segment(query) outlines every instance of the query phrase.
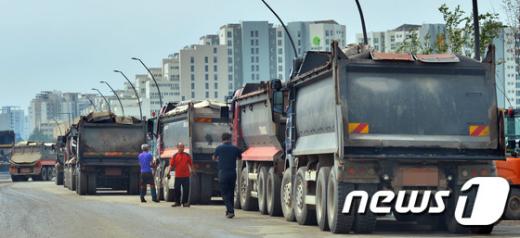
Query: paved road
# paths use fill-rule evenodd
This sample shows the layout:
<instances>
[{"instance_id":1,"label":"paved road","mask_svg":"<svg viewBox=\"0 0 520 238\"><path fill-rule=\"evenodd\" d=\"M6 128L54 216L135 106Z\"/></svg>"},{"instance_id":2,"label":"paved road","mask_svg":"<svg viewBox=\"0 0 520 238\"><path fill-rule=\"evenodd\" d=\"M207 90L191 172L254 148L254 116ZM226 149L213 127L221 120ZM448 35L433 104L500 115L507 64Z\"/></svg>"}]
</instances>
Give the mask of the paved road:
<instances>
[{"instance_id":1,"label":"paved road","mask_svg":"<svg viewBox=\"0 0 520 238\"><path fill-rule=\"evenodd\" d=\"M326 232L322 232L315 226L300 226L295 223L286 222L281 218L273 218L254 212L237 211L237 218L230 220L225 218L222 205L200 206L193 206L189 208L171 208L169 203L151 204L153 203L141 204L136 196L106 193L101 195L80 197L61 186L57 186L50 182L26 182L12 183L5 180L6 176L0 175L0 179L4 178L4 182L0 183L0 237L156 237L314 237L339 237ZM388 220L378 221L376 233L368 236L376 237L399 236L418 237L444 237L450 235L445 233L432 233L417 225L396 222ZM492 236L520 236L520 222L502 222L496 229ZM348 237L358 237L358 235L348 235Z\"/></svg>"}]
</instances>

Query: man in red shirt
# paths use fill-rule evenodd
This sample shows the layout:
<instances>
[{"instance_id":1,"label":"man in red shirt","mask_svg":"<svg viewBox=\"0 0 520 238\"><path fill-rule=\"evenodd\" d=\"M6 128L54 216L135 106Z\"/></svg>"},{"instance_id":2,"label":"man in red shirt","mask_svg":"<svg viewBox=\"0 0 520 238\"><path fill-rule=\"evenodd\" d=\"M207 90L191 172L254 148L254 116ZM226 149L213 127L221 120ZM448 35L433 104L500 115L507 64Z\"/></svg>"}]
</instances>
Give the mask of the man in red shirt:
<instances>
[{"instance_id":1,"label":"man in red shirt","mask_svg":"<svg viewBox=\"0 0 520 238\"><path fill-rule=\"evenodd\" d=\"M181 203L184 207L188 207L191 205L188 202L190 191L190 178L192 167L192 159L189 154L184 152L184 147L185 147L183 143L178 143L177 148L178 152L173 155L170 160L170 172L173 170L175 171L174 194L174 203L171 207L176 207L181 205ZM182 189L182 201L181 198L181 187ZM169 176L170 173L168 173L168 178Z\"/></svg>"}]
</instances>

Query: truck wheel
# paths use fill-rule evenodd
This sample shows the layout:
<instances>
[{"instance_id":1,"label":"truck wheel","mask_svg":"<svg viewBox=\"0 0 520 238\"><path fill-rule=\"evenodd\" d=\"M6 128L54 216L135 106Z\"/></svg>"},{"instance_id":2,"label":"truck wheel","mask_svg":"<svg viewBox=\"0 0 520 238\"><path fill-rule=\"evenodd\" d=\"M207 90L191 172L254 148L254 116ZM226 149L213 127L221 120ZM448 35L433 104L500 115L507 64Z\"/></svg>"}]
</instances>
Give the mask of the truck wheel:
<instances>
[{"instance_id":1,"label":"truck wheel","mask_svg":"<svg viewBox=\"0 0 520 238\"><path fill-rule=\"evenodd\" d=\"M92 173L88 174L88 176L87 184L88 184L87 190L87 194L91 195L95 195L97 191L97 188L96 173Z\"/></svg>"},{"instance_id":2,"label":"truck wheel","mask_svg":"<svg viewBox=\"0 0 520 238\"><path fill-rule=\"evenodd\" d=\"M162 196L164 201L169 202L173 202L174 194L174 190L169 188L169 180L165 178L163 178L162 190L163 196Z\"/></svg>"},{"instance_id":3,"label":"truck wheel","mask_svg":"<svg viewBox=\"0 0 520 238\"><path fill-rule=\"evenodd\" d=\"M71 188L69 188L73 191L75 191L77 187L77 179L78 175L75 173L74 168L70 168L71 179L70 184L71 184Z\"/></svg>"},{"instance_id":4,"label":"truck wheel","mask_svg":"<svg viewBox=\"0 0 520 238\"><path fill-rule=\"evenodd\" d=\"M280 190L281 184L280 177L275 173L274 168L275 167L270 167L267 176L266 191L267 213L272 216L279 216L282 214L280 200Z\"/></svg>"},{"instance_id":5,"label":"truck wheel","mask_svg":"<svg viewBox=\"0 0 520 238\"><path fill-rule=\"evenodd\" d=\"M258 205L259 212L262 214L267 214L266 199L266 191L267 171L267 167L263 166L262 166L259 171L256 183L256 185Z\"/></svg>"},{"instance_id":6,"label":"truck wheel","mask_svg":"<svg viewBox=\"0 0 520 238\"><path fill-rule=\"evenodd\" d=\"M327 214L327 190L328 180L330 173L330 167L321 167L318 172L318 176L316 184L316 219L320 230L325 231L329 229L328 225Z\"/></svg>"},{"instance_id":7,"label":"truck wheel","mask_svg":"<svg viewBox=\"0 0 520 238\"><path fill-rule=\"evenodd\" d=\"M455 218L454 214L456 206L460 193L460 186L458 186L454 189L452 189L452 195L448 200L444 214L445 216L445 225L448 231L452 233L458 234L462 234L470 232L467 228L459 224L458 223ZM468 199L466 207L472 207L471 200L472 200L468 195Z\"/></svg>"},{"instance_id":8,"label":"truck wheel","mask_svg":"<svg viewBox=\"0 0 520 238\"><path fill-rule=\"evenodd\" d=\"M127 193L131 195L138 195L139 193L139 176L141 176L133 171L130 171L129 174L128 185L127 189Z\"/></svg>"},{"instance_id":9,"label":"truck wheel","mask_svg":"<svg viewBox=\"0 0 520 238\"><path fill-rule=\"evenodd\" d=\"M348 233L351 229L354 221L354 214L346 214L342 213L342 210L347 194L355 189L354 185L349 183L345 183L338 181L335 169L332 169L329 176L327 188L327 217L330 231L333 233L340 234Z\"/></svg>"},{"instance_id":10,"label":"truck wheel","mask_svg":"<svg viewBox=\"0 0 520 238\"><path fill-rule=\"evenodd\" d=\"M284 172L281 184L280 199L282 211L283 215L287 221L295 221L295 219L293 207L292 202L293 204L292 183L292 173L290 168L289 168Z\"/></svg>"},{"instance_id":11,"label":"truck wheel","mask_svg":"<svg viewBox=\"0 0 520 238\"><path fill-rule=\"evenodd\" d=\"M86 195L87 193L88 187L88 177L86 172L85 171L81 171L78 167L77 172L77 185L76 190L77 194L82 195Z\"/></svg>"},{"instance_id":12,"label":"truck wheel","mask_svg":"<svg viewBox=\"0 0 520 238\"><path fill-rule=\"evenodd\" d=\"M46 167L42 167L40 177L41 175L41 180L44 181L48 180L47 179L47 169Z\"/></svg>"},{"instance_id":13,"label":"truck wheel","mask_svg":"<svg viewBox=\"0 0 520 238\"><path fill-rule=\"evenodd\" d=\"M252 211L257 210L257 203L251 195L252 187L252 183L253 182L248 179L248 171L247 167L244 167L241 173L240 182L240 204L243 210L248 211Z\"/></svg>"},{"instance_id":14,"label":"truck wheel","mask_svg":"<svg viewBox=\"0 0 520 238\"><path fill-rule=\"evenodd\" d=\"M63 185L64 183L64 173L62 172L56 171L56 177L55 181L56 185Z\"/></svg>"},{"instance_id":15,"label":"truck wheel","mask_svg":"<svg viewBox=\"0 0 520 238\"><path fill-rule=\"evenodd\" d=\"M212 175L206 174L201 174L200 177L200 204L210 204L211 202L211 198L213 194L213 179Z\"/></svg>"},{"instance_id":16,"label":"truck wheel","mask_svg":"<svg viewBox=\"0 0 520 238\"><path fill-rule=\"evenodd\" d=\"M519 220L520 218L520 189L516 187L511 187L510 194L507 203L505 214L505 218L509 220Z\"/></svg>"},{"instance_id":17,"label":"truck wheel","mask_svg":"<svg viewBox=\"0 0 520 238\"><path fill-rule=\"evenodd\" d=\"M190 177L190 191L189 198L190 204L199 204L200 202L200 185L201 183L200 174L196 173Z\"/></svg>"},{"instance_id":18,"label":"truck wheel","mask_svg":"<svg viewBox=\"0 0 520 238\"><path fill-rule=\"evenodd\" d=\"M157 194L157 199L161 201L161 200L165 200L164 193L163 185L165 178L163 178L161 179L159 175L155 175L154 178L155 186ZM156 173L159 173L158 169L157 171L156 169Z\"/></svg>"},{"instance_id":19,"label":"truck wheel","mask_svg":"<svg viewBox=\"0 0 520 238\"><path fill-rule=\"evenodd\" d=\"M306 198L309 194L309 185L305 179L305 173L307 169L303 167L298 169L293 192L294 192L294 200L293 207L296 220L300 225L312 225L316 223L316 216L314 208L310 205L306 204Z\"/></svg>"},{"instance_id":20,"label":"truck wheel","mask_svg":"<svg viewBox=\"0 0 520 238\"><path fill-rule=\"evenodd\" d=\"M240 202L240 195L239 190L240 186L239 184L240 178L237 178L236 180L234 192L234 208L237 209L241 209Z\"/></svg>"},{"instance_id":21,"label":"truck wheel","mask_svg":"<svg viewBox=\"0 0 520 238\"><path fill-rule=\"evenodd\" d=\"M369 210L371 209L367 209L364 214L356 213L354 222L353 227L354 232L357 233L371 233L375 230L376 222L376 215ZM358 191L359 190L366 191L369 195L369 197L373 197L372 196L377 190L377 185L375 184L360 184L356 186ZM357 205L356 205L356 211L357 209ZM359 201L356 202L359 203Z\"/></svg>"}]
</instances>

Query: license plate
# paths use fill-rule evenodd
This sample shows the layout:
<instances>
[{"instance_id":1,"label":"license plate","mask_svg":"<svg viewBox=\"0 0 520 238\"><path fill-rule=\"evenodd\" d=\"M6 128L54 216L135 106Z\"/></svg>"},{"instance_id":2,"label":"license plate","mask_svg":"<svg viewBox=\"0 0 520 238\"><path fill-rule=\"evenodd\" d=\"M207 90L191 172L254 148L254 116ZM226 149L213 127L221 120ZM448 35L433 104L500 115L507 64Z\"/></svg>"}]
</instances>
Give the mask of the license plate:
<instances>
[{"instance_id":1,"label":"license plate","mask_svg":"<svg viewBox=\"0 0 520 238\"><path fill-rule=\"evenodd\" d=\"M31 173L32 171L32 169L30 168L21 168L20 171L22 173Z\"/></svg>"},{"instance_id":2,"label":"license plate","mask_svg":"<svg viewBox=\"0 0 520 238\"><path fill-rule=\"evenodd\" d=\"M120 176L122 173L120 168L106 168L105 171L105 175L108 176Z\"/></svg>"},{"instance_id":3,"label":"license plate","mask_svg":"<svg viewBox=\"0 0 520 238\"><path fill-rule=\"evenodd\" d=\"M434 167L413 168L409 167L401 167L400 170L402 177L402 186L439 186L439 173L438 168Z\"/></svg>"}]
</instances>

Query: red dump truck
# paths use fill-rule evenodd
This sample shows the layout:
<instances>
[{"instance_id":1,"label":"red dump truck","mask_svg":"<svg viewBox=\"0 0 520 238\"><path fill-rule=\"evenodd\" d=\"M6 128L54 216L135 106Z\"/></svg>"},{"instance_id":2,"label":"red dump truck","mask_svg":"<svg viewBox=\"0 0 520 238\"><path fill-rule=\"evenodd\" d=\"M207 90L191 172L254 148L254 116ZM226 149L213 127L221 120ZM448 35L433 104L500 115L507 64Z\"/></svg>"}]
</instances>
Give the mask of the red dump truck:
<instances>
[{"instance_id":1,"label":"red dump truck","mask_svg":"<svg viewBox=\"0 0 520 238\"><path fill-rule=\"evenodd\" d=\"M54 143L26 142L20 142L15 145L11 158L9 162L10 163L9 172L13 182L26 181L30 178L34 181L48 181L52 179L54 166L56 162L55 147Z\"/></svg>"}]
</instances>

